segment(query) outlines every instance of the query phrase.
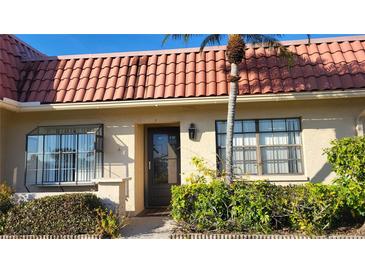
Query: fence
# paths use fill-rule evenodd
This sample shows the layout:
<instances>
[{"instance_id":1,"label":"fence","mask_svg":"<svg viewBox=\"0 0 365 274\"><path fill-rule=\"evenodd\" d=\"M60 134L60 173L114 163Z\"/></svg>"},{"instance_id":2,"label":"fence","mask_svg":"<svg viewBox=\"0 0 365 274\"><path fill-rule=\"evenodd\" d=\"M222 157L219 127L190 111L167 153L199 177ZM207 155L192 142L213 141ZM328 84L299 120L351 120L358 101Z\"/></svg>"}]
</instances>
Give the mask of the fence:
<instances>
[{"instance_id":1,"label":"fence","mask_svg":"<svg viewBox=\"0 0 365 274\"><path fill-rule=\"evenodd\" d=\"M298 235L259 235L237 234L208 234L193 233L189 234L174 234L170 235L170 239L365 239L365 235L337 235L315 236L309 236L297 234Z\"/></svg>"}]
</instances>

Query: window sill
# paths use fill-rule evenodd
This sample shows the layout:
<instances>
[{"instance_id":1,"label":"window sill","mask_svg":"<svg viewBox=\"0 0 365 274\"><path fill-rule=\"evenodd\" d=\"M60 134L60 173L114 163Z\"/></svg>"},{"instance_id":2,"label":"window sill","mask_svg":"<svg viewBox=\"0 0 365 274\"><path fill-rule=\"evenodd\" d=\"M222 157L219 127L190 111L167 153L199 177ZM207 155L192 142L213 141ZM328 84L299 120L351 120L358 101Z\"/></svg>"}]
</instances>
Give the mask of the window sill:
<instances>
[{"instance_id":1,"label":"window sill","mask_svg":"<svg viewBox=\"0 0 365 274\"><path fill-rule=\"evenodd\" d=\"M91 181L95 184L105 183L110 184L118 184L122 182L126 182L132 179L130 178L132 177L127 177L125 178L104 178L94 179Z\"/></svg>"},{"instance_id":2,"label":"window sill","mask_svg":"<svg viewBox=\"0 0 365 274\"><path fill-rule=\"evenodd\" d=\"M95 186L95 183L91 181L89 182L77 182L79 183L74 182L70 182L54 183L36 184L31 184L31 186L44 187L63 187L70 186L72 187Z\"/></svg>"},{"instance_id":3,"label":"window sill","mask_svg":"<svg viewBox=\"0 0 365 274\"><path fill-rule=\"evenodd\" d=\"M310 178L302 174L295 175L295 174L280 175L276 175L272 174L274 175L249 175L241 177L243 178L250 181L259 180L267 180L271 182L296 182L309 182L310 180Z\"/></svg>"}]
</instances>

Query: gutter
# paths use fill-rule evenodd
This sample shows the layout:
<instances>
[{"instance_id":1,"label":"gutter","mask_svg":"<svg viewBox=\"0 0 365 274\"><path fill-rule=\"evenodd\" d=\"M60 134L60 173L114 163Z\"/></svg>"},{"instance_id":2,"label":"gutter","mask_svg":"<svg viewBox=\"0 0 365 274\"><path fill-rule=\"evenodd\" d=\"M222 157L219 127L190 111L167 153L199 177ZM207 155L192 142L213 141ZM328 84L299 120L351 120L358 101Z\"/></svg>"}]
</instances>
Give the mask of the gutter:
<instances>
[{"instance_id":1,"label":"gutter","mask_svg":"<svg viewBox=\"0 0 365 274\"><path fill-rule=\"evenodd\" d=\"M68 103L46 104L42 104L39 102L20 102L7 98L0 100L0 107L11 111L20 112L60 111L65 110L77 110L100 109L130 108L145 107L183 106L196 105L228 104L228 96L212 96L210 97L173 98L169 99L145 99L139 100L117 101L95 102ZM269 102L292 101L324 99L334 99L357 98L365 97L365 90L334 90L336 91L304 92L290 93L268 94L249 95L237 96L237 103Z\"/></svg>"}]
</instances>

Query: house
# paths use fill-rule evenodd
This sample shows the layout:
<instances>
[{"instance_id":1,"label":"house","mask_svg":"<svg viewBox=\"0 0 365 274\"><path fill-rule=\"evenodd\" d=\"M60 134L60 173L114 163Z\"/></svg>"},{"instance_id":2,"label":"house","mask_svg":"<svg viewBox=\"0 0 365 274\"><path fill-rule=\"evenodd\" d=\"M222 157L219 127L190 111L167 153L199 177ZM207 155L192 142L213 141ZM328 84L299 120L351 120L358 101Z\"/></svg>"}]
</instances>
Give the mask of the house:
<instances>
[{"instance_id":1,"label":"house","mask_svg":"<svg viewBox=\"0 0 365 274\"><path fill-rule=\"evenodd\" d=\"M42 193L69 191L91 191L98 187L98 182L125 181L126 211L136 215L145 208L163 206L169 203L171 185L184 184L184 178L194 170L191 160L194 155L204 158L212 168L221 168L225 152L225 124L229 86L229 65L226 60L224 47L207 47L201 55L198 48L186 49L50 57L43 54L12 35L0 35L0 179L12 184L17 192ZM245 62L241 64L234 142L234 167L236 175L246 176L250 179L264 178L276 183L330 182L334 176L323 152L332 139L363 134L363 118L365 114L365 36L312 39L310 46L306 41L292 41L284 42L296 56L294 66L290 68L269 49L261 47L247 49Z\"/></svg>"}]
</instances>

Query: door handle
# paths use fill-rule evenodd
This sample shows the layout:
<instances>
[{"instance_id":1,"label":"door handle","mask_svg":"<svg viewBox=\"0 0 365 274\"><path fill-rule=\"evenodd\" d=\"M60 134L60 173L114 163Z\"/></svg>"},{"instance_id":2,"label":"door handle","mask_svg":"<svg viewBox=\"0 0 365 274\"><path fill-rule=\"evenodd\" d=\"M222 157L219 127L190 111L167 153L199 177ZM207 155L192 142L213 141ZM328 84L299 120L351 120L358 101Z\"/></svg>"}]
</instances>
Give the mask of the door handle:
<instances>
[{"instance_id":1,"label":"door handle","mask_svg":"<svg viewBox=\"0 0 365 274\"><path fill-rule=\"evenodd\" d=\"M148 170L151 170L151 161L148 161Z\"/></svg>"}]
</instances>

